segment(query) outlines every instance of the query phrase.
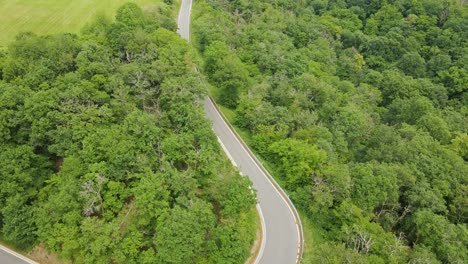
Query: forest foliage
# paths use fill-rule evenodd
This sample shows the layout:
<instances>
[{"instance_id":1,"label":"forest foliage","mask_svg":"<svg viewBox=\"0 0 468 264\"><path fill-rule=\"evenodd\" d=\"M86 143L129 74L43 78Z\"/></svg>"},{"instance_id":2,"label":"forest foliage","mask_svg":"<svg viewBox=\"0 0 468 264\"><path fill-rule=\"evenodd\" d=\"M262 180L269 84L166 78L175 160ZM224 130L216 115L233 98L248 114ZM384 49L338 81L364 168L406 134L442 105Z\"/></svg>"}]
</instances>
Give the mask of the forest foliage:
<instances>
[{"instance_id":1,"label":"forest foliage","mask_svg":"<svg viewBox=\"0 0 468 264\"><path fill-rule=\"evenodd\" d=\"M194 50L174 32L176 27L170 6L156 10L142 10L135 4L126 4L117 11L115 22L101 16L83 29L81 35L67 34L45 36L23 33L0 55L0 226L3 239L25 249L41 243L64 259L77 263L242 263L250 254L250 247L256 235L255 194L247 177L241 177L222 154L202 107L202 98L207 94L193 68L196 58Z\"/></svg>"},{"instance_id":2,"label":"forest foliage","mask_svg":"<svg viewBox=\"0 0 468 264\"><path fill-rule=\"evenodd\" d=\"M297 1L275 0L200 0L195 8L193 39L205 62L204 71L215 88L218 102L235 111L235 125L250 133L250 144L261 157L268 162L291 196L293 201L320 230L324 241L315 245L305 241L310 253L303 263L464 263L468 258L468 116L468 8L466 1L446 0L319 0Z\"/></svg>"}]
</instances>

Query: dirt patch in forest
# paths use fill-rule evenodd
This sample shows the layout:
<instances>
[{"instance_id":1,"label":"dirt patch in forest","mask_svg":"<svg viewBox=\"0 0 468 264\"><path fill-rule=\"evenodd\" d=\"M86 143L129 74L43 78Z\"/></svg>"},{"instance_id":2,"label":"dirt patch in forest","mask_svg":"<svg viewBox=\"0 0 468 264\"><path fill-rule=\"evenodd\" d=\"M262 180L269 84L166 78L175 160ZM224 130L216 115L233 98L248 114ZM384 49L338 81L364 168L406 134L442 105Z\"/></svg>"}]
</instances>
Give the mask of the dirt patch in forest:
<instances>
[{"instance_id":1,"label":"dirt patch in forest","mask_svg":"<svg viewBox=\"0 0 468 264\"><path fill-rule=\"evenodd\" d=\"M262 231L263 233L262 226L262 219L261 219L258 211L256 211L257 219L257 226L256 239L253 244L251 249L251 253L250 257L246 260L245 264L254 264L259 253L261 248L263 236Z\"/></svg>"},{"instance_id":2,"label":"dirt patch in forest","mask_svg":"<svg viewBox=\"0 0 468 264\"><path fill-rule=\"evenodd\" d=\"M51 253L48 251L43 243L40 244L34 247L28 255L30 258L40 263L55 264L67 264L71 262L64 261L59 259L57 254Z\"/></svg>"}]
</instances>

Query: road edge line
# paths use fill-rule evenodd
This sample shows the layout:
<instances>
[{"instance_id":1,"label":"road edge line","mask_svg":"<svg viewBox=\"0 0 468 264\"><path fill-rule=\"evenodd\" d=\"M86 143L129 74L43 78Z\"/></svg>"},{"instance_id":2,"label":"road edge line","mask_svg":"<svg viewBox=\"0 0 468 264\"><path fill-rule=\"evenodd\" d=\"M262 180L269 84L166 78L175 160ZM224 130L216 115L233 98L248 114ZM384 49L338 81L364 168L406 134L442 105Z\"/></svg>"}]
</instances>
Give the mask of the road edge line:
<instances>
[{"instance_id":1,"label":"road edge line","mask_svg":"<svg viewBox=\"0 0 468 264\"><path fill-rule=\"evenodd\" d=\"M262 234L261 241L261 245L260 250L256 256L254 264L258 264L263 255L265 247L266 241L266 235L267 237L266 230L266 226L265 221L260 204L258 203L257 202L256 208L261 221L261 230Z\"/></svg>"},{"instance_id":2,"label":"road edge line","mask_svg":"<svg viewBox=\"0 0 468 264\"><path fill-rule=\"evenodd\" d=\"M261 247L260 251L255 260L255 264L257 264L263 255L264 250L266 242L266 226L264 217L259 202L256 207L261 220L261 228L262 236ZM235 137L239 142L244 149L246 147L245 143L241 140L237 139L239 136L235 130L220 111L217 105L213 101L210 96L207 96L212 104L214 105L216 110L218 113L228 126ZM298 215L293 206L294 210L293 215L296 217L296 226L299 220L300 227L300 231L298 230L300 241L301 246L303 247L303 243L302 226ZM188 21L189 25L189 32L187 42L190 43L191 37L191 32L190 28L191 24L192 0L189 0L189 17ZM227 149L218 137L215 135L223 149L230 159L234 165L238 168L234 160L230 155L229 151ZM179 13L177 19L177 25L180 26L180 13L182 6L184 0L182 0L179 9ZM301 248L295 263L299 263L299 260L302 256L302 248ZM267 175L263 170L267 170L261 165L260 169L267 177L271 177L267 171ZM252 159L257 166L258 167L257 163L260 163L254 155ZM252 157L253 153L252 154L250 150L247 146L246 152ZM279 185L275 182L278 187L272 184L278 192ZM201 78L201 81L206 89L207 86ZM199 73L197 68L195 66L195 71ZM292 204L288 197L287 201ZM284 195L280 192L279 192L280 196ZM177 32L180 35L178 27Z\"/></svg>"},{"instance_id":3,"label":"road edge line","mask_svg":"<svg viewBox=\"0 0 468 264\"><path fill-rule=\"evenodd\" d=\"M255 155L246 144L232 125L227 119L222 112L218 106L210 96L207 97L216 110L216 111L227 125L234 136L244 149L249 155L252 159L256 165L263 173L270 182L275 188L279 194L285 201L294 216L297 228L299 240L298 252L297 254L296 263L300 263L302 259L304 248L304 240L303 229L301 221L297 210L292 202L289 197L268 171L261 163Z\"/></svg>"},{"instance_id":4,"label":"road edge line","mask_svg":"<svg viewBox=\"0 0 468 264\"><path fill-rule=\"evenodd\" d=\"M8 248L7 247L0 244L0 250L2 250L28 263L33 264L39 264L39 263L32 260L23 255L20 254Z\"/></svg>"},{"instance_id":5,"label":"road edge line","mask_svg":"<svg viewBox=\"0 0 468 264\"><path fill-rule=\"evenodd\" d=\"M256 207L257 213L260 219L261 223L260 230L262 234L260 244L260 251L258 251L258 253L255 257L255 259L254 264L258 264L263 254L266 242L266 226L264 217L259 203L257 201ZM229 151L222 142L220 138L215 134L216 137L221 147L228 158L234 166L238 169L241 174L239 166L236 163L232 157Z\"/></svg>"}]
</instances>

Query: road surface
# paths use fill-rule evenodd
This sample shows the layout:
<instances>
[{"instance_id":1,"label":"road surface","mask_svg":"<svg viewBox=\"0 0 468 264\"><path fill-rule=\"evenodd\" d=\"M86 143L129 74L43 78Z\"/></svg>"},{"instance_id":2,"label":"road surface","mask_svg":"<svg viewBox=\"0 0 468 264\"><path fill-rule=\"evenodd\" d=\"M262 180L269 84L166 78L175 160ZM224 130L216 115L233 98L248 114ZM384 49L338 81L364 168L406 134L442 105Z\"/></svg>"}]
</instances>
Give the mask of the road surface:
<instances>
[{"instance_id":1,"label":"road surface","mask_svg":"<svg viewBox=\"0 0 468 264\"><path fill-rule=\"evenodd\" d=\"M22 256L15 252L7 248L0 245L0 263L3 264L37 264L37 263L23 256Z\"/></svg>"},{"instance_id":2,"label":"road surface","mask_svg":"<svg viewBox=\"0 0 468 264\"><path fill-rule=\"evenodd\" d=\"M251 179L256 190L260 209L263 216L264 224L264 243L257 259L257 263L266 264L294 264L300 261L302 254L302 229L299 218L295 209L287 197L281 189L255 159L244 143L243 145L221 116L216 107L209 97L205 97L204 104L207 117L213 122L213 129L227 155L239 169L243 175L248 175ZM178 33L184 38L189 40L190 36L190 22L191 0L182 0L181 8L178 19Z\"/></svg>"},{"instance_id":3,"label":"road surface","mask_svg":"<svg viewBox=\"0 0 468 264\"><path fill-rule=\"evenodd\" d=\"M224 121L217 109L210 99L207 97L204 102L206 113L208 117L213 123L213 129L226 153L233 162L239 169L243 175L248 175L251 179L257 192L257 196L259 204L258 208L263 216L264 226L263 234L264 241L256 263L267 264L294 264L298 262L301 256L302 250L302 233L300 225L300 221L295 210L290 202L282 191L277 188L273 182L260 166L236 137L229 127ZM177 32L184 38L189 40L190 34L190 24L191 0L182 0L178 21L179 28ZM0 264L30 264L37 263L0 245Z\"/></svg>"},{"instance_id":4,"label":"road surface","mask_svg":"<svg viewBox=\"0 0 468 264\"><path fill-rule=\"evenodd\" d=\"M190 18L191 12L192 0L182 0L179 13L177 24L178 24L178 28L177 33L183 38L187 40L191 39L190 38Z\"/></svg>"}]
</instances>

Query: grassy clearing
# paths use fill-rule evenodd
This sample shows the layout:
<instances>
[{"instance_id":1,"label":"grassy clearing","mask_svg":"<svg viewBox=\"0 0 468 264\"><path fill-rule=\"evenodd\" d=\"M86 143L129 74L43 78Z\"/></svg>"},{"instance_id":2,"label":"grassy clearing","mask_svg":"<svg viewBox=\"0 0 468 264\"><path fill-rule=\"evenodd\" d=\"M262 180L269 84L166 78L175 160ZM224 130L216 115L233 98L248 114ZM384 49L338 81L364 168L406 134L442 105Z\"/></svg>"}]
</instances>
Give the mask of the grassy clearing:
<instances>
[{"instance_id":1,"label":"grassy clearing","mask_svg":"<svg viewBox=\"0 0 468 264\"><path fill-rule=\"evenodd\" d=\"M140 5L144 9L163 1L161 0L75 0L71 1L67 0L0 0L0 46L6 46L20 32L32 32L38 34L50 34L67 32L78 33L83 26L94 18L96 14L105 14L113 18L116 8L127 2L134 2Z\"/></svg>"}]
</instances>

